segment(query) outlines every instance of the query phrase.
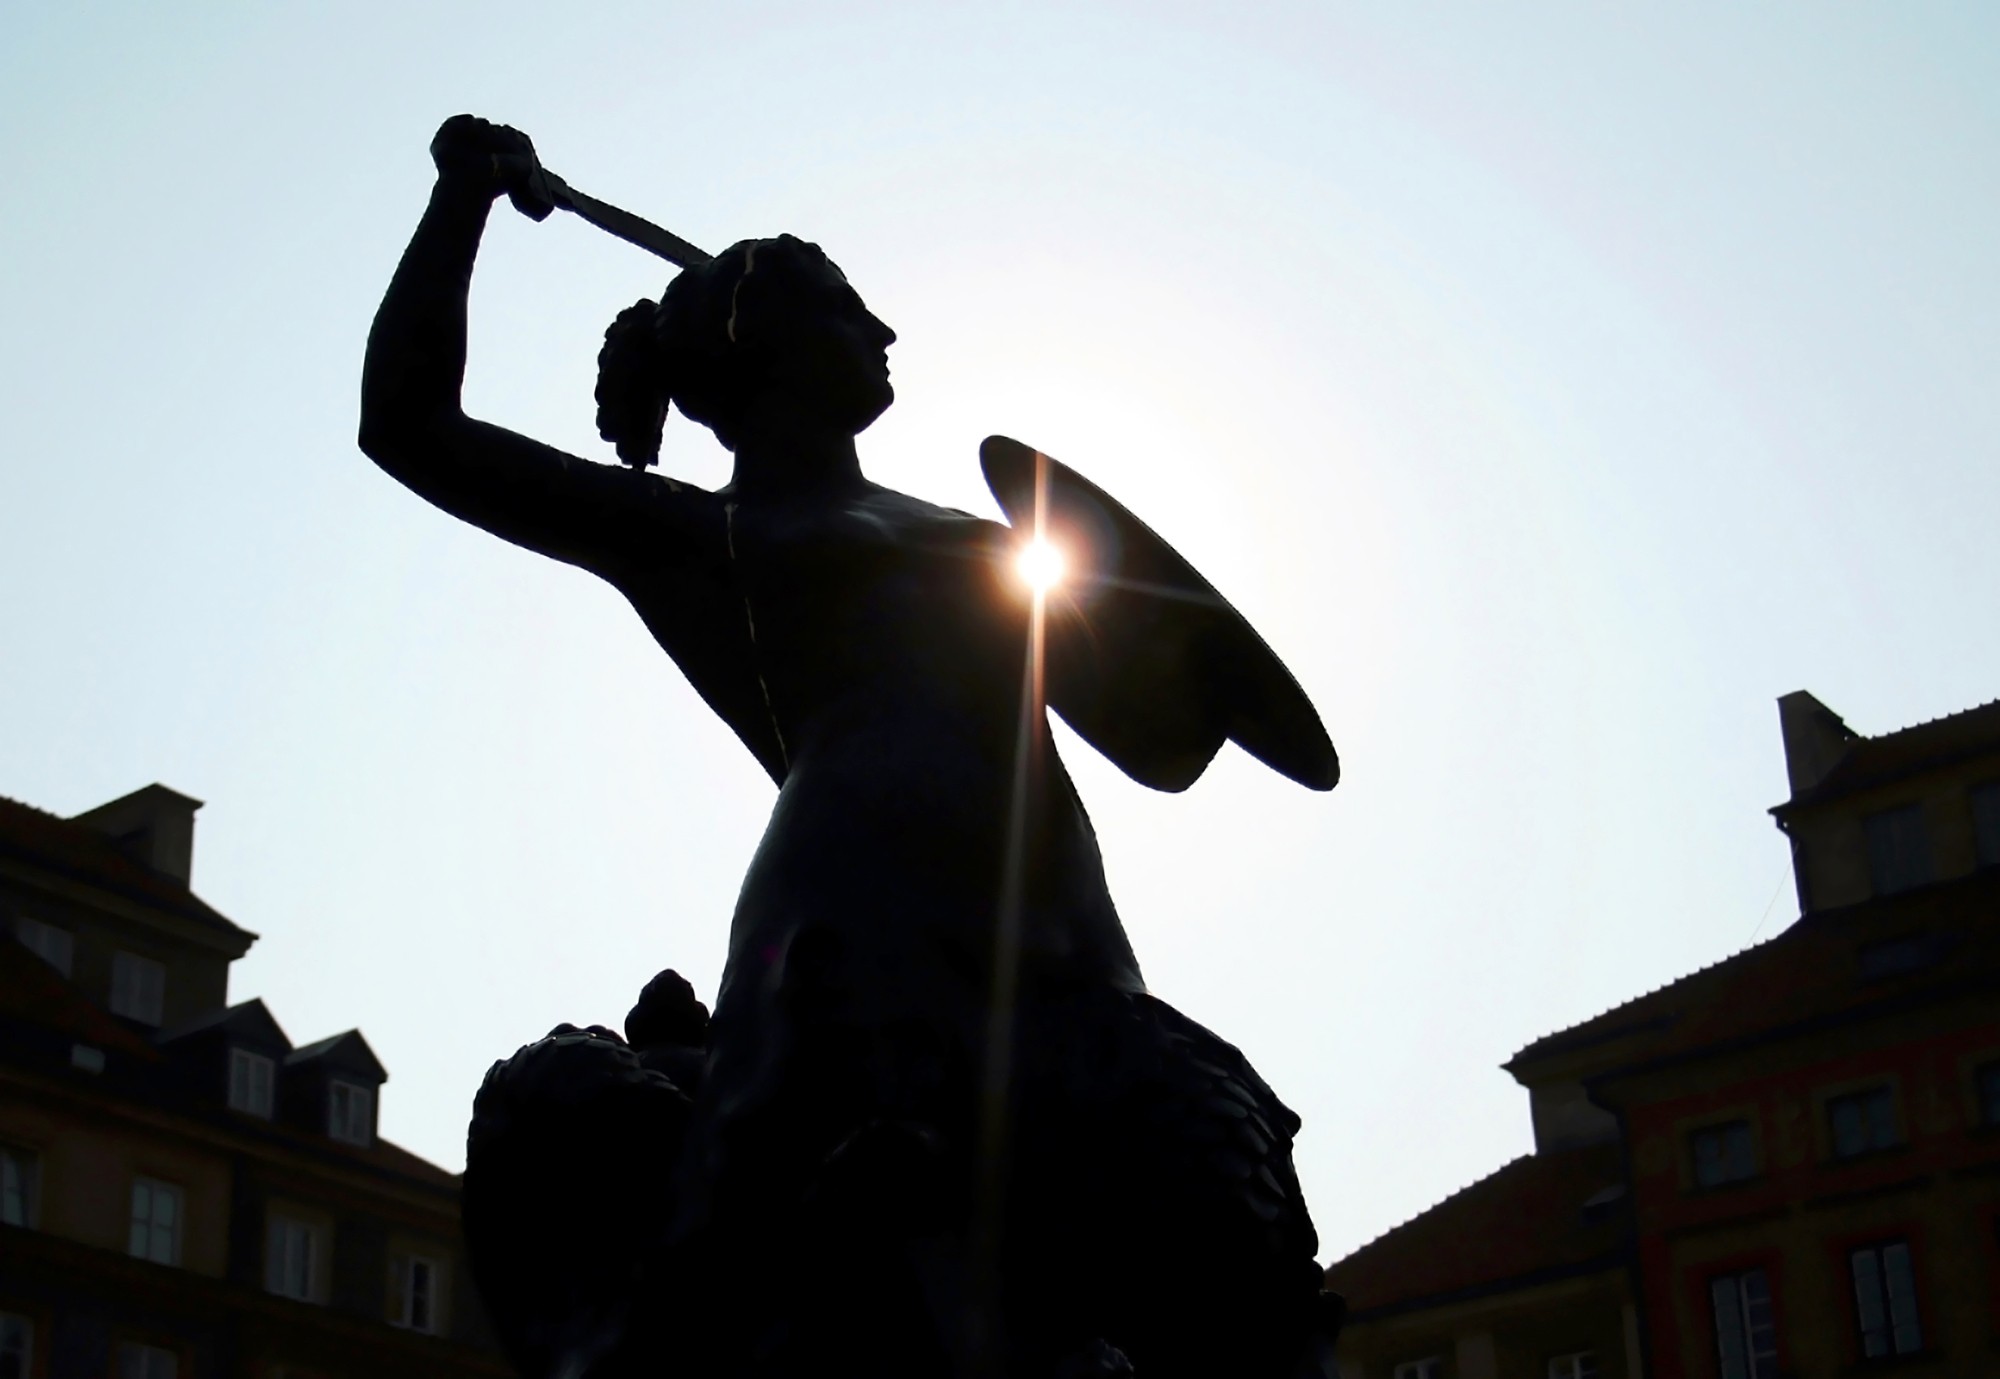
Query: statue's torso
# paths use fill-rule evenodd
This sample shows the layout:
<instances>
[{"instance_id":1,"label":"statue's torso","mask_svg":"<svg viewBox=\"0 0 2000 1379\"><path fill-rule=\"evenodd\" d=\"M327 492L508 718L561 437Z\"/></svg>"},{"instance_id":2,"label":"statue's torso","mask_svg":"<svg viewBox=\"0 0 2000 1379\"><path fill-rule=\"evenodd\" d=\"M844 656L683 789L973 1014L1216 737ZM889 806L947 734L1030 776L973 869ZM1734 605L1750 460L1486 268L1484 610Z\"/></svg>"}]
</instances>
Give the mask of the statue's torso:
<instances>
[{"instance_id":1,"label":"statue's torso","mask_svg":"<svg viewBox=\"0 0 2000 1379\"><path fill-rule=\"evenodd\" d=\"M1139 988L1138 969L1109 898L1092 830L1056 757L1042 712L1022 713L1030 602L1011 574L1011 529L867 484L833 501L763 504L716 494L724 571L708 582L700 623L738 636L738 653L749 661L764 725L734 725L747 742L767 724L784 757L780 795L739 899L717 1019L726 1026L809 982L854 1019L971 1018L988 990L995 926L1003 900L1018 887L1023 975ZM661 605L695 587L678 577L649 592L641 580L620 581L664 646L702 684L674 627L691 625L690 613ZM830 957L787 963L805 935Z\"/></svg>"}]
</instances>

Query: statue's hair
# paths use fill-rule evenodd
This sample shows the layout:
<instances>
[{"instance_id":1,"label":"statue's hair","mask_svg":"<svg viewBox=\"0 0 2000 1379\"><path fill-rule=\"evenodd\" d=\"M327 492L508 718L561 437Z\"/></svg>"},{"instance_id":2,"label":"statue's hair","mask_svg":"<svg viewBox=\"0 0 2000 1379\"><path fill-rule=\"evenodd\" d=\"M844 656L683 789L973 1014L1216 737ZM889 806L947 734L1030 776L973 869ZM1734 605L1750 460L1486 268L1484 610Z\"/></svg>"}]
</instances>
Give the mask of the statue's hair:
<instances>
[{"instance_id":1,"label":"statue's hair","mask_svg":"<svg viewBox=\"0 0 2000 1379\"><path fill-rule=\"evenodd\" d=\"M621 312L605 332L596 387L598 429L628 464L655 464L669 403L710 429L732 450L744 410L754 396L767 363L761 344L771 330L783 328L785 286L799 268L828 262L818 246L784 234L774 239L742 240L704 263L684 270L670 282L659 303L646 298Z\"/></svg>"}]
</instances>

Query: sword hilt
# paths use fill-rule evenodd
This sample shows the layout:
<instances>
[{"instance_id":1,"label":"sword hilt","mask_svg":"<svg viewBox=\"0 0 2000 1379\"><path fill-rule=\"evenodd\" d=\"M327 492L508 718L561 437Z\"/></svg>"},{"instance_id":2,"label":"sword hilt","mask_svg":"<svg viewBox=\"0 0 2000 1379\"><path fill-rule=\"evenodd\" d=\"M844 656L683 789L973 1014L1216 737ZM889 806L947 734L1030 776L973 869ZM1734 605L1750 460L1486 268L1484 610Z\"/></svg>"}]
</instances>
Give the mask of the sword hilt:
<instances>
[{"instance_id":1,"label":"sword hilt","mask_svg":"<svg viewBox=\"0 0 2000 1379\"><path fill-rule=\"evenodd\" d=\"M557 204L551 183L560 181L548 174L530 148L526 155L492 155L495 173L507 190L508 198L516 210L527 217L538 222L547 219ZM523 157L526 164L525 173L519 170Z\"/></svg>"},{"instance_id":2,"label":"sword hilt","mask_svg":"<svg viewBox=\"0 0 2000 1379\"><path fill-rule=\"evenodd\" d=\"M508 194L511 203L518 212L531 219L539 222L547 218L555 208L553 197L547 196L545 184L540 190L541 194L527 188L510 190ZM546 182L546 177L538 167L534 174L535 181Z\"/></svg>"}]
</instances>

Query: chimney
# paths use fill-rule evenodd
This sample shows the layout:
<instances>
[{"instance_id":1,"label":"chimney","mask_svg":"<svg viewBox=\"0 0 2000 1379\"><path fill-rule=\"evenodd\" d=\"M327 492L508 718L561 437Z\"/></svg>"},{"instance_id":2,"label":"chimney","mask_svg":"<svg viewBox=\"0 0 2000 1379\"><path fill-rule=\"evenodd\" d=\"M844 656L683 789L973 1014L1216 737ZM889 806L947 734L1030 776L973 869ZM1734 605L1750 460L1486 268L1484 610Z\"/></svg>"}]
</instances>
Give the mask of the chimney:
<instances>
[{"instance_id":1,"label":"chimney","mask_svg":"<svg viewBox=\"0 0 2000 1379\"><path fill-rule=\"evenodd\" d=\"M1778 706L1791 797L1797 798L1824 781L1846 753L1848 745L1860 738L1839 716L1806 691L1801 690L1779 697Z\"/></svg>"},{"instance_id":2,"label":"chimney","mask_svg":"<svg viewBox=\"0 0 2000 1379\"><path fill-rule=\"evenodd\" d=\"M190 883L195 813L203 803L156 783L74 816L72 820L110 836L121 848L139 862L185 886Z\"/></svg>"}]
</instances>

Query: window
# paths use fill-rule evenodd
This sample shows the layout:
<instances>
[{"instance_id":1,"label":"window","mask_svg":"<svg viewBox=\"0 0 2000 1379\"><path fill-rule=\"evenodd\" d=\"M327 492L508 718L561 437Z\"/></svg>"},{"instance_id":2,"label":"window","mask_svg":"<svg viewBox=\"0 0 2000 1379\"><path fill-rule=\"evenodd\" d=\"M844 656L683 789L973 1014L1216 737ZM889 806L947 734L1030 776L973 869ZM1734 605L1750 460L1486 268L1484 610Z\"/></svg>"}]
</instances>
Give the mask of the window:
<instances>
[{"instance_id":1,"label":"window","mask_svg":"<svg viewBox=\"0 0 2000 1379\"><path fill-rule=\"evenodd\" d=\"M1900 1144L1892 1090L1886 1085L1830 1099L1827 1106L1831 1143L1834 1157L1845 1159Z\"/></svg>"},{"instance_id":2,"label":"window","mask_svg":"<svg viewBox=\"0 0 2000 1379\"><path fill-rule=\"evenodd\" d=\"M372 1094L369 1088L334 1080L330 1085L328 1133L333 1139L352 1144L366 1146L372 1142Z\"/></svg>"},{"instance_id":3,"label":"window","mask_svg":"<svg viewBox=\"0 0 2000 1379\"><path fill-rule=\"evenodd\" d=\"M1876 895L1888 895L1932 881L1930 846L1922 806L1913 804L1865 816L1863 823L1867 841L1871 880Z\"/></svg>"},{"instance_id":4,"label":"window","mask_svg":"<svg viewBox=\"0 0 2000 1379\"><path fill-rule=\"evenodd\" d=\"M176 1352L157 1346L132 1342L121 1342L117 1348L117 1379L178 1379L178 1356Z\"/></svg>"},{"instance_id":5,"label":"window","mask_svg":"<svg viewBox=\"0 0 2000 1379\"><path fill-rule=\"evenodd\" d=\"M121 950L113 954L112 981L110 1005L113 1013L150 1025L158 1026L163 1020L165 968L158 962Z\"/></svg>"},{"instance_id":6,"label":"window","mask_svg":"<svg viewBox=\"0 0 2000 1379\"><path fill-rule=\"evenodd\" d=\"M1442 1357L1430 1357L1423 1359L1404 1362L1396 1364L1393 1371L1393 1379L1442 1379L1444 1371L1444 1363Z\"/></svg>"},{"instance_id":7,"label":"window","mask_svg":"<svg viewBox=\"0 0 2000 1379\"><path fill-rule=\"evenodd\" d=\"M1978 864L1982 866L2000 865L2000 782L1992 782L1973 788L1971 795Z\"/></svg>"},{"instance_id":8,"label":"window","mask_svg":"<svg viewBox=\"0 0 2000 1379\"><path fill-rule=\"evenodd\" d=\"M1710 1291L1721 1379L1775 1379L1777 1371L1776 1329L1767 1276L1761 1268L1711 1278Z\"/></svg>"},{"instance_id":9,"label":"window","mask_svg":"<svg viewBox=\"0 0 2000 1379\"><path fill-rule=\"evenodd\" d=\"M228 1095L229 1108L270 1120L273 1113L274 1062L270 1058L239 1048L231 1049Z\"/></svg>"},{"instance_id":10,"label":"window","mask_svg":"<svg viewBox=\"0 0 2000 1379\"><path fill-rule=\"evenodd\" d=\"M2000 1061L1993 1061L1978 1067L1974 1072L1978 1119L1980 1124L1987 1126L2000 1126Z\"/></svg>"},{"instance_id":11,"label":"window","mask_svg":"<svg viewBox=\"0 0 2000 1379\"><path fill-rule=\"evenodd\" d=\"M269 1292L302 1301L314 1301L316 1233L309 1224L274 1214L270 1219L266 1259L266 1287Z\"/></svg>"},{"instance_id":12,"label":"window","mask_svg":"<svg viewBox=\"0 0 2000 1379\"><path fill-rule=\"evenodd\" d=\"M1695 1183L1701 1187L1712 1187L1753 1178L1756 1173L1755 1153L1750 1123L1746 1118L1696 1130L1690 1138Z\"/></svg>"},{"instance_id":13,"label":"window","mask_svg":"<svg viewBox=\"0 0 2000 1379\"><path fill-rule=\"evenodd\" d=\"M1550 1357L1547 1368L1547 1379L1598 1379L1599 1368L1593 1352L1584 1351Z\"/></svg>"},{"instance_id":14,"label":"window","mask_svg":"<svg viewBox=\"0 0 2000 1379\"><path fill-rule=\"evenodd\" d=\"M178 1264L182 1214L182 1194L179 1188L150 1179L138 1178L133 1183L129 1253L136 1257L167 1265Z\"/></svg>"},{"instance_id":15,"label":"window","mask_svg":"<svg viewBox=\"0 0 2000 1379\"><path fill-rule=\"evenodd\" d=\"M1922 1349L1922 1335L1917 1309L1915 1281L1908 1244L1902 1240L1855 1250L1849 1255L1855 1290L1860 1347L1863 1358L1916 1354Z\"/></svg>"},{"instance_id":16,"label":"window","mask_svg":"<svg viewBox=\"0 0 2000 1379\"><path fill-rule=\"evenodd\" d=\"M29 1227L34 1224L38 1170L38 1157L31 1151L14 1146L0 1144L0 1224Z\"/></svg>"},{"instance_id":17,"label":"window","mask_svg":"<svg viewBox=\"0 0 2000 1379\"><path fill-rule=\"evenodd\" d=\"M1857 956L1860 975L1866 981L1881 981L1934 967L1946 960L1957 945L1956 935L1932 933L1913 933L1867 945L1859 950Z\"/></svg>"},{"instance_id":18,"label":"window","mask_svg":"<svg viewBox=\"0 0 2000 1379\"><path fill-rule=\"evenodd\" d=\"M0 1379L27 1379L31 1373L33 1333L32 1323L28 1318L17 1314L0 1312Z\"/></svg>"},{"instance_id":19,"label":"window","mask_svg":"<svg viewBox=\"0 0 2000 1379\"><path fill-rule=\"evenodd\" d=\"M420 1256L410 1256L402 1261L397 1322L401 1326L427 1333L435 1333L439 1328L439 1307L441 1286L441 1267L435 1260Z\"/></svg>"},{"instance_id":20,"label":"window","mask_svg":"<svg viewBox=\"0 0 2000 1379\"><path fill-rule=\"evenodd\" d=\"M19 943L34 953L67 978L72 973L74 950L74 937L71 931L21 915L15 921L15 935Z\"/></svg>"}]
</instances>

